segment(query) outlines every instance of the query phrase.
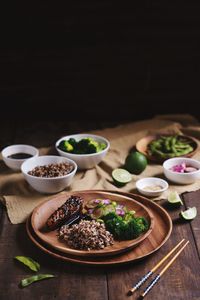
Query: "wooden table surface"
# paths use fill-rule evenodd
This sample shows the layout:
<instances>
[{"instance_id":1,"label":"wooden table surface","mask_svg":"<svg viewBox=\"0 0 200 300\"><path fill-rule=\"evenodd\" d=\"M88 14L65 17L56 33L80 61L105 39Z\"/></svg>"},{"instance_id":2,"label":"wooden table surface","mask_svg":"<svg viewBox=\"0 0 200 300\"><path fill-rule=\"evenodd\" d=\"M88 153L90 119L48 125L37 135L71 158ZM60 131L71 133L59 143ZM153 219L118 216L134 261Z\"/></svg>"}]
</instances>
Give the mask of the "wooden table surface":
<instances>
[{"instance_id":1,"label":"wooden table surface","mask_svg":"<svg viewBox=\"0 0 200 300\"><path fill-rule=\"evenodd\" d=\"M57 260L45 254L34 245L27 236L24 224L12 225L8 220L5 209L1 206L0 213L0 299L42 299L89 300L108 300L138 299L140 293L136 292L132 297L127 295L128 289L177 243L183 238L190 241L190 243L181 255L165 274L146 298L148 299L177 300L185 300L200 299L200 218L198 217L191 222L181 222L178 216L180 209L176 209L170 210L164 201L161 204L169 213L173 221L173 230L169 239L161 249L147 258L136 263L114 267L105 267L101 268L75 265ZM80 127L75 123L67 124L45 125L41 123L33 124L28 128L22 123L8 126L0 129L0 137L1 147L13 143L31 143L38 147L47 146L54 143L57 137L69 132L76 132L83 129L88 130L91 128L100 127L100 124L88 124ZM29 256L41 263L41 273L52 273L57 275L56 278L36 283L22 289L18 286L21 279L33 274L27 269L12 258L17 255L22 255ZM200 190L198 191L184 194L183 199L185 207L189 207L196 206L200 215Z\"/></svg>"}]
</instances>

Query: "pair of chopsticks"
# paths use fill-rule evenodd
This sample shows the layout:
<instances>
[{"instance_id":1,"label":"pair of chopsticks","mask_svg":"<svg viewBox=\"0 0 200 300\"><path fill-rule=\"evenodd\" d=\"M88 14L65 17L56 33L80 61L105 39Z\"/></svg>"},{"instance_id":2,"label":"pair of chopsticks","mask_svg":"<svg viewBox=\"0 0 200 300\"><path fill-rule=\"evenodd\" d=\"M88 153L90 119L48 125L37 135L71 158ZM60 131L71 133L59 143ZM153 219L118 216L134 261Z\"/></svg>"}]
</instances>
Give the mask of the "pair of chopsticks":
<instances>
[{"instance_id":1,"label":"pair of chopsticks","mask_svg":"<svg viewBox=\"0 0 200 300\"><path fill-rule=\"evenodd\" d=\"M173 249L156 264L151 270L147 273L130 289L129 293L132 294L144 284L149 277L155 273L155 272L176 250L185 240L186 239L182 239ZM187 241L180 249L175 255L166 265L160 272L160 273L156 275L140 296L142 298L144 298L153 287L159 280L161 277L167 270L180 254L187 245L188 245L189 241Z\"/></svg>"}]
</instances>

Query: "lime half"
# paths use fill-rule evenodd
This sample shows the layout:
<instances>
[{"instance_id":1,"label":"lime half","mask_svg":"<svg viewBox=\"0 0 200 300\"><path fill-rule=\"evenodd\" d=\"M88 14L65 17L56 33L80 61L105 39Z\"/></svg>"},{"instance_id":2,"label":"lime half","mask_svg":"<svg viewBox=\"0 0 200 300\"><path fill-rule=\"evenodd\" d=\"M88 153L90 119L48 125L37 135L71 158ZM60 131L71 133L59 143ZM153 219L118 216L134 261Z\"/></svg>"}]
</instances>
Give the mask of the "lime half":
<instances>
[{"instance_id":1,"label":"lime half","mask_svg":"<svg viewBox=\"0 0 200 300\"><path fill-rule=\"evenodd\" d=\"M169 193L168 196L168 201L170 204L177 205L183 205L183 203L179 195L176 191L173 191Z\"/></svg>"},{"instance_id":2,"label":"lime half","mask_svg":"<svg viewBox=\"0 0 200 300\"><path fill-rule=\"evenodd\" d=\"M126 184L132 180L132 177L130 173L126 170L121 168L118 168L112 171L112 177L117 185L122 186Z\"/></svg>"},{"instance_id":3,"label":"lime half","mask_svg":"<svg viewBox=\"0 0 200 300\"><path fill-rule=\"evenodd\" d=\"M184 220L193 220L197 215L197 211L196 207L191 207L193 208L188 208L187 210L183 211L180 212L180 214Z\"/></svg>"}]
</instances>

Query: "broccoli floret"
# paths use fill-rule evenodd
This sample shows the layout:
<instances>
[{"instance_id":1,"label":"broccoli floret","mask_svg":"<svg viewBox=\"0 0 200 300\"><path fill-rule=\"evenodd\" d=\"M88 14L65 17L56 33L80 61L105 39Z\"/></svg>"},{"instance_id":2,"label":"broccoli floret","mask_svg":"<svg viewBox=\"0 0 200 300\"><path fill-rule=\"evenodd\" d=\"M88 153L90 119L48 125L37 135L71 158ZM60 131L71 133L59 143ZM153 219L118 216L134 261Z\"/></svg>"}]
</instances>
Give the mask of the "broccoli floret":
<instances>
[{"instance_id":1,"label":"broccoli floret","mask_svg":"<svg viewBox=\"0 0 200 300\"><path fill-rule=\"evenodd\" d=\"M124 230L123 229L125 224L122 219L123 218L121 218L116 215L116 217L109 219L105 222L106 228L109 231L113 234L116 239L121 239L121 237L123 236L123 232Z\"/></svg>"},{"instance_id":2,"label":"broccoli floret","mask_svg":"<svg viewBox=\"0 0 200 300\"><path fill-rule=\"evenodd\" d=\"M106 144L104 143L98 143L98 147L97 152L103 151L106 147Z\"/></svg>"},{"instance_id":3,"label":"broccoli floret","mask_svg":"<svg viewBox=\"0 0 200 300\"><path fill-rule=\"evenodd\" d=\"M146 231L149 227L148 221L143 217L137 217L136 220L137 222L141 227L143 231Z\"/></svg>"},{"instance_id":4,"label":"broccoli floret","mask_svg":"<svg viewBox=\"0 0 200 300\"><path fill-rule=\"evenodd\" d=\"M97 153L98 151L98 143L94 141L90 141L88 147L88 153Z\"/></svg>"},{"instance_id":5,"label":"broccoli floret","mask_svg":"<svg viewBox=\"0 0 200 300\"><path fill-rule=\"evenodd\" d=\"M66 152L70 152L76 154L90 154L99 152L105 149L106 147L107 146L103 143L99 143L92 138L88 137L86 138L84 138L79 141L77 141L73 138L68 139L70 140L65 140L60 142L59 147L60 149Z\"/></svg>"},{"instance_id":6,"label":"broccoli floret","mask_svg":"<svg viewBox=\"0 0 200 300\"><path fill-rule=\"evenodd\" d=\"M98 143L91 138L85 138L79 141L77 146L77 150L79 154L87 154L96 153L98 149Z\"/></svg>"},{"instance_id":7,"label":"broccoli floret","mask_svg":"<svg viewBox=\"0 0 200 300\"><path fill-rule=\"evenodd\" d=\"M132 218L132 219L129 223L129 231L131 236L135 238L137 237L147 230L149 226L148 223L146 219L142 217L138 217L140 218Z\"/></svg>"},{"instance_id":8,"label":"broccoli floret","mask_svg":"<svg viewBox=\"0 0 200 300\"><path fill-rule=\"evenodd\" d=\"M87 138L90 140L89 145L89 146L91 150L91 151L99 152L105 149L106 148L106 144L104 143L102 143L98 142L91 138ZM92 153L94 152L90 152Z\"/></svg>"},{"instance_id":9,"label":"broccoli floret","mask_svg":"<svg viewBox=\"0 0 200 300\"><path fill-rule=\"evenodd\" d=\"M135 218L132 214L127 214L129 218L122 217L113 212L106 214L103 218L102 218L105 223L106 229L112 233L116 239L123 240L129 240L137 237L148 229L149 225L146 219L142 217Z\"/></svg>"},{"instance_id":10,"label":"broccoli floret","mask_svg":"<svg viewBox=\"0 0 200 300\"><path fill-rule=\"evenodd\" d=\"M144 230L143 231L143 226L141 226L141 223L140 225L134 217L129 223L129 232L130 236L132 236L134 238L138 237Z\"/></svg>"},{"instance_id":11,"label":"broccoli floret","mask_svg":"<svg viewBox=\"0 0 200 300\"><path fill-rule=\"evenodd\" d=\"M74 138L70 138L68 141L74 148L77 146L77 142Z\"/></svg>"},{"instance_id":12,"label":"broccoli floret","mask_svg":"<svg viewBox=\"0 0 200 300\"><path fill-rule=\"evenodd\" d=\"M131 218L134 218L135 211L130 211L126 212L126 213L124 217L124 219L126 222L130 222L129 221L133 219Z\"/></svg>"},{"instance_id":13,"label":"broccoli floret","mask_svg":"<svg viewBox=\"0 0 200 300\"><path fill-rule=\"evenodd\" d=\"M77 144L77 146L75 150L75 153L78 154L84 154L88 153L88 148L89 142L88 140L84 138L85 139L80 140Z\"/></svg>"},{"instance_id":14,"label":"broccoli floret","mask_svg":"<svg viewBox=\"0 0 200 300\"><path fill-rule=\"evenodd\" d=\"M109 212L109 213L104 216L103 215L103 219L106 223L108 220L111 220L115 218L119 218L119 216L117 216L115 212ZM121 216L120 218L122 219Z\"/></svg>"},{"instance_id":15,"label":"broccoli floret","mask_svg":"<svg viewBox=\"0 0 200 300\"><path fill-rule=\"evenodd\" d=\"M68 141L64 140L60 142L59 147L62 151L69 152L73 152L74 147L68 142Z\"/></svg>"}]
</instances>

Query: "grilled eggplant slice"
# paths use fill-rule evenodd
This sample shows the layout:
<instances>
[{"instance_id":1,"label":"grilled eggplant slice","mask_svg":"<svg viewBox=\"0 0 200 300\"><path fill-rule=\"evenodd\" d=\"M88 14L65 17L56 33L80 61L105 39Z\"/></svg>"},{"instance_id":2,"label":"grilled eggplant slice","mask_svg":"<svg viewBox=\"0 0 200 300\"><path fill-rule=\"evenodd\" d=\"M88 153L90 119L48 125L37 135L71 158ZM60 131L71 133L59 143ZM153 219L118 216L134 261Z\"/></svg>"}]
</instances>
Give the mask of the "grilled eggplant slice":
<instances>
[{"instance_id":1,"label":"grilled eggplant slice","mask_svg":"<svg viewBox=\"0 0 200 300\"><path fill-rule=\"evenodd\" d=\"M49 230L55 230L66 222L72 217L77 215L81 212L82 208L82 204L83 202L81 197L75 196L71 196L71 197L67 199L65 203L56 210L47 220L46 224Z\"/></svg>"}]
</instances>

